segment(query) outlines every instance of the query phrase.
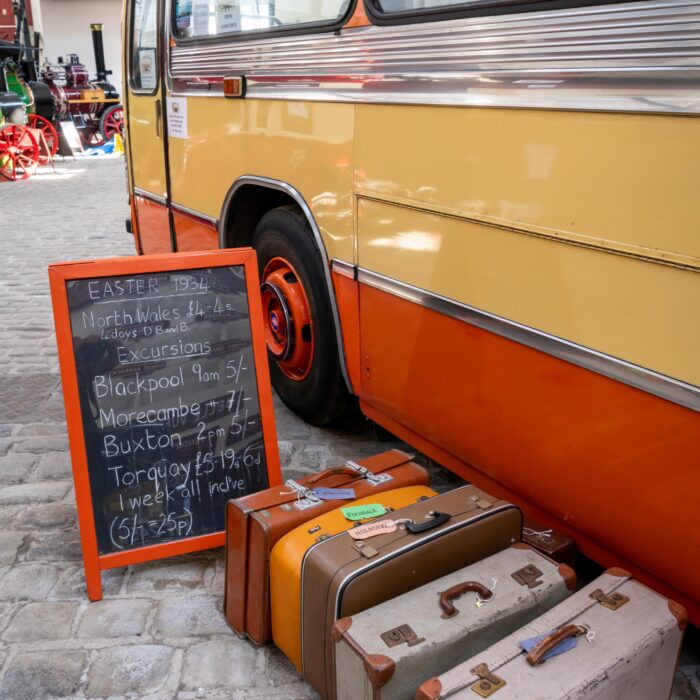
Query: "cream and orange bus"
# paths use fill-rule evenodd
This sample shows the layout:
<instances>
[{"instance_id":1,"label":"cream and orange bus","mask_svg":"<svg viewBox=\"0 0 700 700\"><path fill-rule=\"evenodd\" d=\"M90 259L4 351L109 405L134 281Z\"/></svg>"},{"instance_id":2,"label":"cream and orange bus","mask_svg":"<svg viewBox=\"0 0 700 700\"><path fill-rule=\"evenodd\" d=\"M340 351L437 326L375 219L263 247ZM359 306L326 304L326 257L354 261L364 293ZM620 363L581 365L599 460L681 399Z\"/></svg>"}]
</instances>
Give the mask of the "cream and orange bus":
<instances>
[{"instance_id":1,"label":"cream and orange bus","mask_svg":"<svg viewBox=\"0 0 700 700\"><path fill-rule=\"evenodd\" d=\"M525 512L572 535L584 552L605 565L620 565L687 606L700 623L700 527L697 508L700 473L700 0L658 0L619 3L539 0L126 0L125 59L129 191L135 244L139 253L254 246L258 255L273 384L283 401L311 424L328 424L356 400L365 415L463 477L521 505Z\"/></svg>"}]
</instances>

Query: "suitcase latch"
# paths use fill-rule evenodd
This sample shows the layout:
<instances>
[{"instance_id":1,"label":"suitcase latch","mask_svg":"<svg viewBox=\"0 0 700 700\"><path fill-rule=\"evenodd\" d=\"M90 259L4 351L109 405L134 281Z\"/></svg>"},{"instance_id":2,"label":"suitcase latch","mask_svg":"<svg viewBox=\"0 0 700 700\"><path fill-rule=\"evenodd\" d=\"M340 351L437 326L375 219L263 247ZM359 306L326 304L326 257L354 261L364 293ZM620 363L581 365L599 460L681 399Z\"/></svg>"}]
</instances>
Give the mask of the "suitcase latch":
<instances>
[{"instance_id":1,"label":"suitcase latch","mask_svg":"<svg viewBox=\"0 0 700 700\"><path fill-rule=\"evenodd\" d=\"M531 589L543 584L542 580L538 580L543 574L535 565L528 565L511 574L511 577L522 586L526 586Z\"/></svg>"},{"instance_id":2,"label":"suitcase latch","mask_svg":"<svg viewBox=\"0 0 700 700\"><path fill-rule=\"evenodd\" d=\"M375 474L366 468L353 461L350 460L345 463L345 467L354 471L367 481L370 485L375 486L393 480L392 476L385 472L379 474Z\"/></svg>"},{"instance_id":3,"label":"suitcase latch","mask_svg":"<svg viewBox=\"0 0 700 700\"><path fill-rule=\"evenodd\" d=\"M603 606L613 611L618 609L628 602L629 602L630 598L619 593L614 593L607 595L600 589L595 589L589 596L598 602Z\"/></svg>"},{"instance_id":4,"label":"suitcase latch","mask_svg":"<svg viewBox=\"0 0 700 700\"><path fill-rule=\"evenodd\" d=\"M476 506L478 508L483 510L487 510L494 506L492 502L477 496L471 496L470 499Z\"/></svg>"},{"instance_id":5,"label":"suitcase latch","mask_svg":"<svg viewBox=\"0 0 700 700\"><path fill-rule=\"evenodd\" d=\"M295 508L302 511L315 506L321 503L322 499L315 495L312 490L308 489L292 479L288 479L285 483L297 496L297 501L293 504Z\"/></svg>"},{"instance_id":6,"label":"suitcase latch","mask_svg":"<svg viewBox=\"0 0 700 700\"><path fill-rule=\"evenodd\" d=\"M410 647L417 645L425 641L425 638L418 638L416 634L408 624L403 624L380 634L381 638L389 648L405 643Z\"/></svg>"},{"instance_id":7,"label":"suitcase latch","mask_svg":"<svg viewBox=\"0 0 700 700\"><path fill-rule=\"evenodd\" d=\"M378 551L371 546L363 542L354 542L352 546L356 549L356 551L364 557L369 559L377 555Z\"/></svg>"},{"instance_id":8,"label":"suitcase latch","mask_svg":"<svg viewBox=\"0 0 700 700\"><path fill-rule=\"evenodd\" d=\"M480 664L469 671L480 679L471 686L471 690L481 697L488 697L492 694L506 685L506 681L489 671L487 664Z\"/></svg>"}]
</instances>

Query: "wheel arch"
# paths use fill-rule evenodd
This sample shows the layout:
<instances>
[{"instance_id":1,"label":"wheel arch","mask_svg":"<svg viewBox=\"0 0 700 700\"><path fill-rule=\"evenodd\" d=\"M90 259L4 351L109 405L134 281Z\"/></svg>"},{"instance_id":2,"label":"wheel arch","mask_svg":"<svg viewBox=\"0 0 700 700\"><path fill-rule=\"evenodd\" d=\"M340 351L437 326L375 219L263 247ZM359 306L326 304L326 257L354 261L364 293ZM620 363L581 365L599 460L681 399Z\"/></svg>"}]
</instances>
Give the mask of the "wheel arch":
<instances>
[{"instance_id":1,"label":"wheel arch","mask_svg":"<svg viewBox=\"0 0 700 700\"><path fill-rule=\"evenodd\" d=\"M343 379L350 394L354 394L348 373L339 314L331 274L330 261L317 224L308 205L298 190L286 182L261 176L247 175L238 178L229 189L222 206L218 227L218 237L219 249L251 245L254 230L263 215L276 207L292 204L298 208L308 223L323 264L323 274L330 303L340 367Z\"/></svg>"}]
</instances>

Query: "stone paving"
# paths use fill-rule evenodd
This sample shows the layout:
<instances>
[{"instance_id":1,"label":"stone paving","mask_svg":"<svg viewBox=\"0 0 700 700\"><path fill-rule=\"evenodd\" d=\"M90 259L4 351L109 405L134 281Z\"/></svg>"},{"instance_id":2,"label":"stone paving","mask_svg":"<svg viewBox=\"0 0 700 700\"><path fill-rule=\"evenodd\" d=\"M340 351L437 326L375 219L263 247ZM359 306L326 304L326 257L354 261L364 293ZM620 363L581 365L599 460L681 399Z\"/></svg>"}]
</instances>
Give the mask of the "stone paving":
<instances>
[{"instance_id":1,"label":"stone paving","mask_svg":"<svg viewBox=\"0 0 700 700\"><path fill-rule=\"evenodd\" d=\"M0 280L0 597L0 700L37 700L41 698L234 698L239 699L316 697L281 654L272 647L255 648L233 635L222 617L223 557L220 549L107 572L103 575L104 601L88 604L85 591L46 272L48 262L134 254L132 239L125 232L123 222L128 213L122 160L82 160L57 163L56 172L47 171L26 182L0 184L2 276ZM286 476L297 476L349 458L372 454L401 443L378 442L368 423L360 420L334 430L311 429L277 402L276 409L282 462ZM697 629L689 630L673 696L674 700L700 699L700 646ZM429 463L435 487L446 488L458 482L445 471Z\"/></svg>"}]
</instances>

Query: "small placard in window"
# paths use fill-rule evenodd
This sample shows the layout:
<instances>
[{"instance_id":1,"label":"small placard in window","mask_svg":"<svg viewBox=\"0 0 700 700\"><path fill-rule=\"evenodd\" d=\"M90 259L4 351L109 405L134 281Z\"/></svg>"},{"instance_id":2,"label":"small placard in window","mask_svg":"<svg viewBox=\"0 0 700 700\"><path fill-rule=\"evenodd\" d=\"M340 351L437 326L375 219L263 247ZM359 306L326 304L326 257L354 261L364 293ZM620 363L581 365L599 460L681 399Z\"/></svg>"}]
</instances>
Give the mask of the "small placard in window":
<instances>
[{"instance_id":1,"label":"small placard in window","mask_svg":"<svg viewBox=\"0 0 700 700\"><path fill-rule=\"evenodd\" d=\"M143 48L139 50L139 63L140 85L142 89L153 90L157 87L156 66L156 52L154 48Z\"/></svg>"}]
</instances>

